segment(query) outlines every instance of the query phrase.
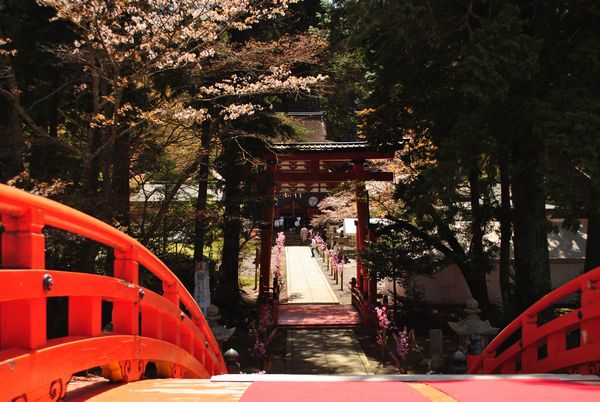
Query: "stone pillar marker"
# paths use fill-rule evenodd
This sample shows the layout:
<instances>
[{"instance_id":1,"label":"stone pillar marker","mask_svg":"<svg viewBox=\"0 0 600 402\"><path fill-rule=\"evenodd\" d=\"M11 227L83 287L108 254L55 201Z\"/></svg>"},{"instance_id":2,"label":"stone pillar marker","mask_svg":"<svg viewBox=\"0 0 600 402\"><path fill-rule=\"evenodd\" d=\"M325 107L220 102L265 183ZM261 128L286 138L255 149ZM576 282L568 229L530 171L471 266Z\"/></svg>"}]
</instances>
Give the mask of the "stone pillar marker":
<instances>
[{"instance_id":1,"label":"stone pillar marker","mask_svg":"<svg viewBox=\"0 0 600 402\"><path fill-rule=\"evenodd\" d=\"M429 332L430 356L430 370L436 373L438 373L442 371L444 365L443 344L443 333L441 329L431 329Z\"/></svg>"}]
</instances>

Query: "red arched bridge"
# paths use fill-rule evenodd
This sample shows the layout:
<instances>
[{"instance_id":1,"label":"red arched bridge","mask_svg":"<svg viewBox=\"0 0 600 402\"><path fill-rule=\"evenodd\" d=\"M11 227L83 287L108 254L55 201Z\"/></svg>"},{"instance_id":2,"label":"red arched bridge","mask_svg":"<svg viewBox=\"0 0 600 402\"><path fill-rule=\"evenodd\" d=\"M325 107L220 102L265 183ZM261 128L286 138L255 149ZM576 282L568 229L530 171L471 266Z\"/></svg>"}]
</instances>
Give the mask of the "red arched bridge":
<instances>
[{"instance_id":1,"label":"red arched bridge","mask_svg":"<svg viewBox=\"0 0 600 402\"><path fill-rule=\"evenodd\" d=\"M207 378L227 371L216 341L195 301L174 274L154 255L134 239L100 221L62 204L0 184L0 213L4 230L2 234L2 268L0 272L0 391L2 399L19 400L58 399L65 395L67 383L73 374L86 369L100 366L104 376L114 381L132 381L140 379L148 363L154 361L159 377L192 378ZM46 225L73 233L98 242L114 250L114 277L45 269L45 238L42 230ZM47 339L47 298L68 297L68 335L61 338ZM162 296L138 285L140 264L162 281ZM102 301L112 303L112 332L105 332L102 327Z\"/></svg>"},{"instance_id":2,"label":"red arched bridge","mask_svg":"<svg viewBox=\"0 0 600 402\"><path fill-rule=\"evenodd\" d=\"M59 203L0 184L0 213L3 228L0 279L0 400L21 401L56 400L65 397L68 382L73 374L94 367L101 367L103 376L114 382L131 382L141 379L149 362L154 363L158 376L168 378L212 378L210 388L204 383L182 382L171 384L160 383L160 397L175 400L184 396L196 399L261 401L266 400L306 401L306 388L311 390L310 399L316 401L364 401L396 398L400 394L405 401L505 401L529 399L529 395L545 401L580 400L600 400L600 388L597 376L574 375L557 377L435 376L246 376L226 375L226 367L214 337L195 301L165 264L135 240L100 221ZM480 356L468 356L469 374L548 373L597 374L600 360L600 269L596 269L555 290L528 309L496 337ZM45 236L43 230L47 225L100 243L114 250L114 277L45 269ZM68 332L64 337L49 339L47 335L47 300L56 297L66 298L68 302L67 314ZM153 388L151 381L139 386L114 388L95 400L143 400ZM162 295L140 286L138 281L140 264L162 281ZM579 305L563 315L554 314L554 305L568 297ZM112 330L102 329L102 303L112 303ZM228 384L228 398L219 384Z\"/></svg>"},{"instance_id":3,"label":"red arched bridge","mask_svg":"<svg viewBox=\"0 0 600 402\"><path fill-rule=\"evenodd\" d=\"M512 322L490 343L481 355L469 358L469 374L558 373L600 374L600 267L576 278L551 292L535 303ZM558 314L556 308L566 302L574 306Z\"/></svg>"}]
</instances>

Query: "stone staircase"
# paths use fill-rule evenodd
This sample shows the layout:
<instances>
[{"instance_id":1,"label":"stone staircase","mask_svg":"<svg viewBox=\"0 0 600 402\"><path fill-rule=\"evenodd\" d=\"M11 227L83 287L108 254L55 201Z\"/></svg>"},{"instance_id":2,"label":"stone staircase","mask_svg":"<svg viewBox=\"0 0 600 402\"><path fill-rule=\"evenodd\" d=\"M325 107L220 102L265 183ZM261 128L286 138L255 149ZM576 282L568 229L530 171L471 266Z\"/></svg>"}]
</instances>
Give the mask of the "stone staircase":
<instances>
[{"instance_id":1,"label":"stone staircase","mask_svg":"<svg viewBox=\"0 0 600 402\"><path fill-rule=\"evenodd\" d=\"M310 244L308 241L304 243L303 244L299 232L295 232L287 231L285 233L286 238L285 241L285 245L288 246L307 246Z\"/></svg>"}]
</instances>

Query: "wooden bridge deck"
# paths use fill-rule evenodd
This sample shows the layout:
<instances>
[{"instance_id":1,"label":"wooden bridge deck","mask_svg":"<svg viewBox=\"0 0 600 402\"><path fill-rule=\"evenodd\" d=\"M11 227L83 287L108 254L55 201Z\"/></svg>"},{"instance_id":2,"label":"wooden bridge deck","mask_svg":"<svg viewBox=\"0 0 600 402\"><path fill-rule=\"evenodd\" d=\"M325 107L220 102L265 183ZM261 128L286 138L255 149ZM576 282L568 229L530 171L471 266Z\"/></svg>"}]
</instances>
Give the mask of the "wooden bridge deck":
<instances>
[{"instance_id":1,"label":"wooden bridge deck","mask_svg":"<svg viewBox=\"0 0 600 402\"><path fill-rule=\"evenodd\" d=\"M148 401L232 401L255 402L261 401L280 402L297 402L309 400L316 402L359 402L389 400L411 402L481 402L539 401L550 402L577 401L583 402L600 400L600 378L596 376L566 375L500 375L486 376L426 375L347 376L304 375L228 375L216 376L209 380L163 379L147 380L121 385L116 385L105 382L86 384L84 380L71 382L65 401Z\"/></svg>"}]
</instances>

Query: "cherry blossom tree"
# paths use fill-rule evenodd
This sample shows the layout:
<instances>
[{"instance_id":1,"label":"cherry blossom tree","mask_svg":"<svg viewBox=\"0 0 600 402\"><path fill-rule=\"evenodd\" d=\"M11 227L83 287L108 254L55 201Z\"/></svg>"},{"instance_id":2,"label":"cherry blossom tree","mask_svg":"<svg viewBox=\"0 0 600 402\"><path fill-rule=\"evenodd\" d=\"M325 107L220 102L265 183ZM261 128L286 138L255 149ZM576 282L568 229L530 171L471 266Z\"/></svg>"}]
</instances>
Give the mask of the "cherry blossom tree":
<instances>
[{"instance_id":1,"label":"cherry blossom tree","mask_svg":"<svg viewBox=\"0 0 600 402\"><path fill-rule=\"evenodd\" d=\"M53 49L64 59L81 67L85 74L79 88L92 102L87 112L66 116L70 123L81 130L85 145L80 152L84 167L85 186L90 193L101 186L104 198L110 200L114 207L104 211L104 219L111 220L111 211L116 210L117 223L127 228L129 168L132 134L140 135L141 130L152 124L196 124L209 117L206 109L189 107L184 101L153 91L153 80L166 72L189 69L200 69L215 54L215 47L224 33L230 30L243 30L262 20L282 15L294 0L251 1L247 0L213 1L184 0L175 2L168 0L149 0L145 1L119 0L106 1L98 0L37 0L40 5L52 7L56 10L55 19L68 21L79 37L72 45ZM302 82L295 82L285 70L275 66L271 72L260 77L255 83L233 77L229 82L217 83L214 89L207 87L202 95L221 96L239 92L245 94L267 90L278 85L302 86ZM253 113L257 106L247 103L232 103L219 112L227 119L235 119L241 115ZM133 102L135 96L145 98L145 102Z\"/></svg>"},{"instance_id":2,"label":"cherry blossom tree","mask_svg":"<svg viewBox=\"0 0 600 402\"><path fill-rule=\"evenodd\" d=\"M237 147L230 160L252 158L243 147L242 138L264 138L265 121L275 122L277 118L270 108L274 94L307 92L326 78L317 74L311 77L305 68L302 76L297 76L295 65L315 65L316 56L325 46L320 36L307 34L252 39L252 32L245 32L243 42L234 37L260 23L276 22L296 0L89 0L32 0L38 3L42 16L51 15L52 24L69 33L64 41L44 45L44 50L71 72L64 87L69 93L68 105L60 104L60 125L52 140L62 145L78 162L73 191L77 192L77 207L134 235L138 234L146 244L150 244L180 186L200 171L199 177L206 177L209 151L213 156L232 146ZM131 183L142 185L155 177L163 177L168 168L169 185L161 206L152 220L131 220L129 198ZM29 105L21 105L19 87L0 94L14 104L20 115L19 125L41 136L48 135L29 114ZM90 245L90 250L83 252L81 267L91 267L99 250ZM0 57L10 60L10 39L2 37ZM155 169L159 160L164 161L161 152L169 154L175 167Z\"/></svg>"}]
</instances>

